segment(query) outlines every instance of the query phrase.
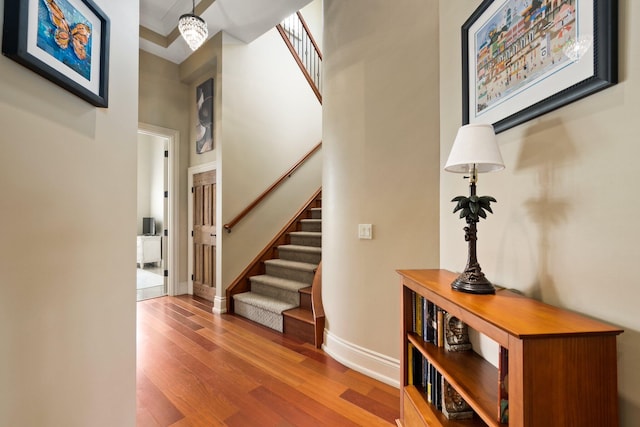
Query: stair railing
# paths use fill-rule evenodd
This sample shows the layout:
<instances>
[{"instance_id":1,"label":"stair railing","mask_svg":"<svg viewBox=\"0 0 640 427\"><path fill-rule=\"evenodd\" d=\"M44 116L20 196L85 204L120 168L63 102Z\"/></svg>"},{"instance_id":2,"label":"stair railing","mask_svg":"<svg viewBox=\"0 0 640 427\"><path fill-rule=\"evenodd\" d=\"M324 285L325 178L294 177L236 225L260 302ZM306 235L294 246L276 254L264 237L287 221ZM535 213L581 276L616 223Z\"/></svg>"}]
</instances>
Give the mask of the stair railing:
<instances>
[{"instance_id":1,"label":"stair railing","mask_svg":"<svg viewBox=\"0 0 640 427\"><path fill-rule=\"evenodd\" d=\"M303 164L317 151L321 148L323 142L320 142L297 162L251 203L229 222L222 227L230 233L235 225L239 222L250 212L264 200L267 196L287 179L291 177L296 170Z\"/></svg>"},{"instance_id":2,"label":"stair railing","mask_svg":"<svg viewBox=\"0 0 640 427\"><path fill-rule=\"evenodd\" d=\"M322 105L322 55L318 46L310 32L308 27L300 12L298 12L288 17L280 24L276 26L278 30L319 101Z\"/></svg>"}]
</instances>

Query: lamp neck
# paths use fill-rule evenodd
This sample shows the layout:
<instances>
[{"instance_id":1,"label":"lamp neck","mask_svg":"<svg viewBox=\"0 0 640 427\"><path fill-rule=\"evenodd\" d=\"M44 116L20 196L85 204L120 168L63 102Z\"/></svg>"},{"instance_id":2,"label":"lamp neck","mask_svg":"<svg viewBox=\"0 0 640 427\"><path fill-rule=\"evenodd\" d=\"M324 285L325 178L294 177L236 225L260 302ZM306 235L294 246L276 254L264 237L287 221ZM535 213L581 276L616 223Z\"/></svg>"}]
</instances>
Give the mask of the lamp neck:
<instances>
[{"instance_id":1,"label":"lamp neck","mask_svg":"<svg viewBox=\"0 0 640 427\"><path fill-rule=\"evenodd\" d=\"M475 182L476 184L478 180L478 176L477 167L475 163L471 166L471 167L469 179L470 185L471 183L474 187L475 189Z\"/></svg>"}]
</instances>

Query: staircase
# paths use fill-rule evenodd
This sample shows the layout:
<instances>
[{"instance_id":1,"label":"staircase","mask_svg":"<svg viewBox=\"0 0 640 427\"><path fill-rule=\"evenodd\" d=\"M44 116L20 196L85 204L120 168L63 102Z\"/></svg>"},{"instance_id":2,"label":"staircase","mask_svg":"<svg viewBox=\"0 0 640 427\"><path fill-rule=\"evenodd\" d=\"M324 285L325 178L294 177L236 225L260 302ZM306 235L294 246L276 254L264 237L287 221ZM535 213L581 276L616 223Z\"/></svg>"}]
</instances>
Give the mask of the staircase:
<instances>
[{"instance_id":1,"label":"staircase","mask_svg":"<svg viewBox=\"0 0 640 427\"><path fill-rule=\"evenodd\" d=\"M319 348L318 337L318 326L315 320L312 301L312 287L321 258L321 207L308 208L310 218L299 219L294 231L287 233L287 244L277 246L277 258L264 260L264 274L249 277L250 291L233 295L234 312L253 321L306 342L315 343ZM322 329L324 329L324 315L322 314Z\"/></svg>"}]
</instances>

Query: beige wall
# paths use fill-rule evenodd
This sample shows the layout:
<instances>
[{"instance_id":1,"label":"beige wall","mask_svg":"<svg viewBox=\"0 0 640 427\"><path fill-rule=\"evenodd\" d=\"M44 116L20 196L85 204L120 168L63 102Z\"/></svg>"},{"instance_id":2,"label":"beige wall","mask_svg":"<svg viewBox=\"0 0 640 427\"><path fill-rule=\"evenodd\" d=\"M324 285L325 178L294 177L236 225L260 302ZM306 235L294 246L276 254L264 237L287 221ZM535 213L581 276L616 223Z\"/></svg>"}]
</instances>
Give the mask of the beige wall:
<instances>
[{"instance_id":1,"label":"beige wall","mask_svg":"<svg viewBox=\"0 0 640 427\"><path fill-rule=\"evenodd\" d=\"M114 0L99 5L111 21L110 51L109 88L109 109L97 108L5 57L0 56L0 180L2 223L0 234L0 421L3 426L127 427L135 425L135 266L136 203L136 156L138 47L135 41L138 31L138 1ZM4 1L0 1L0 11L4 9Z\"/></svg>"},{"instance_id":2,"label":"beige wall","mask_svg":"<svg viewBox=\"0 0 640 427\"><path fill-rule=\"evenodd\" d=\"M326 349L348 365L398 385L398 361L400 356L399 315L399 277L394 271L399 268L437 268L439 264L439 170L438 3L434 0L405 0L400 8L396 3L380 0L324 0L325 33L323 126L324 152L323 184L323 291L328 326ZM373 223L373 240L358 240L358 223Z\"/></svg>"},{"instance_id":3,"label":"beige wall","mask_svg":"<svg viewBox=\"0 0 640 427\"><path fill-rule=\"evenodd\" d=\"M640 61L638 55L640 28L631 24L640 20L640 8L635 1L620 0L620 84L499 134L498 140L506 165L506 171L480 176L478 193L493 195L498 201L491 216L479 224L478 245L479 260L489 279L500 285L516 288L534 297L622 327L626 331L618 340L619 385L622 425L631 427L640 419L640 317L638 313L640 289L634 268L638 253L639 228L635 227L633 213L640 204L636 196L637 170L636 160L640 155L638 115L640 107ZM440 107L441 165L445 162L461 121L460 26L481 2L464 0L440 0L440 90L442 94ZM468 192L468 186L458 174L441 174L441 267L456 271L463 269L466 259L466 244L463 238L463 223L451 214L451 197Z\"/></svg>"},{"instance_id":4,"label":"beige wall","mask_svg":"<svg viewBox=\"0 0 640 427\"><path fill-rule=\"evenodd\" d=\"M196 166L216 161L219 151L220 143L222 95L222 86L221 70L218 64L222 61L224 33L219 32L210 39L179 66L181 81L188 85L187 96L189 120L188 133L189 166ZM196 92L197 87L209 78L214 78L214 149L200 154L196 153L196 125L197 121Z\"/></svg>"},{"instance_id":5,"label":"beige wall","mask_svg":"<svg viewBox=\"0 0 640 427\"><path fill-rule=\"evenodd\" d=\"M321 107L277 31L273 29L247 45L227 40L223 45L223 60L221 64L221 121L217 159L219 167L218 178L222 224L229 222L298 160L321 140ZM218 245L222 245L219 296L223 296L225 289L283 226L293 214L321 185L321 154L318 153L298 172L233 229L232 233L219 233Z\"/></svg>"},{"instance_id":6,"label":"beige wall","mask_svg":"<svg viewBox=\"0 0 640 427\"><path fill-rule=\"evenodd\" d=\"M186 172L189 159L190 142L189 109L189 86L181 81L180 67L176 64L141 50L139 50L139 98L138 119L140 123L167 129L179 131L179 141L176 141L179 161L179 166L176 172L178 191L177 201L179 229L177 233L178 241L178 269L177 282L185 289L187 278L187 176Z\"/></svg>"}]
</instances>

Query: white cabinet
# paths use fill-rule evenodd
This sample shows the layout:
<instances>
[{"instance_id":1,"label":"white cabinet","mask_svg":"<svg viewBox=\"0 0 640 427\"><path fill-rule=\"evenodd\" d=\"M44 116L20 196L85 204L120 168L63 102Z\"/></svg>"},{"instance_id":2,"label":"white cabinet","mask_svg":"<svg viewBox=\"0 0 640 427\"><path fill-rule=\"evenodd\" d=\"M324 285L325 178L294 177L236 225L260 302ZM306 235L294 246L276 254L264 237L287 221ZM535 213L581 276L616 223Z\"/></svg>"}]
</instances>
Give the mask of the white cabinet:
<instances>
[{"instance_id":1,"label":"white cabinet","mask_svg":"<svg viewBox=\"0 0 640 427\"><path fill-rule=\"evenodd\" d=\"M142 235L137 237L137 262L140 266L140 268L144 268L144 263L160 263L162 259L161 246L161 236L146 236Z\"/></svg>"}]
</instances>

